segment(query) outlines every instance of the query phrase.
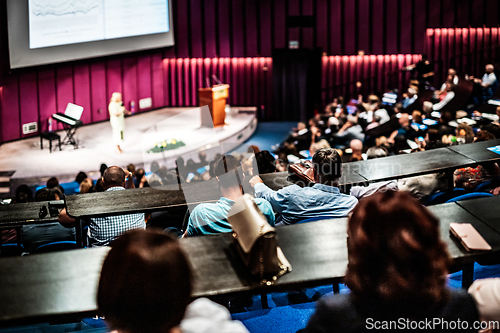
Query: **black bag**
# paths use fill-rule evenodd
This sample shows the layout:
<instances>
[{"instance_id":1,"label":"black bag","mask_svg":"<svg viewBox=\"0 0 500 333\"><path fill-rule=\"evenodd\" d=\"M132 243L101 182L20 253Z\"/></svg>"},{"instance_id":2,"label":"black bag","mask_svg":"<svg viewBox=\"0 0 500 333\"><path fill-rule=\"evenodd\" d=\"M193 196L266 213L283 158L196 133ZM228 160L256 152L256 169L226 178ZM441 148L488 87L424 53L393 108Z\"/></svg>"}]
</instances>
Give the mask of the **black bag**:
<instances>
[{"instance_id":1,"label":"black bag","mask_svg":"<svg viewBox=\"0 0 500 333\"><path fill-rule=\"evenodd\" d=\"M235 249L252 276L259 278L262 284L272 285L279 277L292 269L290 264L284 255L281 249L278 245L275 229L268 223L265 217L256 204L252 196L246 194L235 203L229 213L227 218L233 229L233 243Z\"/></svg>"}]
</instances>

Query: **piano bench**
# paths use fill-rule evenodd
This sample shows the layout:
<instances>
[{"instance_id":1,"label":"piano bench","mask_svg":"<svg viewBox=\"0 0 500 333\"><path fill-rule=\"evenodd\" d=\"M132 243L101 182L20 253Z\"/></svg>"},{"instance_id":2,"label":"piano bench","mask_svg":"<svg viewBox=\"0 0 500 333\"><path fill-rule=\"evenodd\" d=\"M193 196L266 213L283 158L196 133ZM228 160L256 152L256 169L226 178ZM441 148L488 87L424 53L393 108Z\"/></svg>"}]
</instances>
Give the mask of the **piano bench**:
<instances>
[{"instance_id":1,"label":"piano bench","mask_svg":"<svg viewBox=\"0 0 500 333\"><path fill-rule=\"evenodd\" d=\"M54 132L44 132L40 134L40 146L42 150L43 148L43 139L49 140L49 148L50 154L52 151L52 141L54 140L58 140L59 149L61 152L61 140L60 135L59 135Z\"/></svg>"}]
</instances>

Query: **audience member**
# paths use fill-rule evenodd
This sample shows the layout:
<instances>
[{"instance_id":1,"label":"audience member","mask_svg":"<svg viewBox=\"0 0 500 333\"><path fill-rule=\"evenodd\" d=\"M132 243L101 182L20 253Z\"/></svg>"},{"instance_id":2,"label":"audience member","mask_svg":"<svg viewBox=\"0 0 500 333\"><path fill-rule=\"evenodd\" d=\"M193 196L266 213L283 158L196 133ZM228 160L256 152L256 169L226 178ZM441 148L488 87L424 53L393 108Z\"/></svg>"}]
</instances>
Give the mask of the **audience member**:
<instances>
[{"instance_id":1,"label":"audience member","mask_svg":"<svg viewBox=\"0 0 500 333\"><path fill-rule=\"evenodd\" d=\"M17 186L15 193L15 198L13 203L21 203L32 202L33 200L33 193L31 189L28 185L24 184Z\"/></svg>"},{"instance_id":2,"label":"audience member","mask_svg":"<svg viewBox=\"0 0 500 333\"><path fill-rule=\"evenodd\" d=\"M127 170L133 174L135 174L136 168L134 164L131 163L127 165Z\"/></svg>"},{"instance_id":3,"label":"audience member","mask_svg":"<svg viewBox=\"0 0 500 333\"><path fill-rule=\"evenodd\" d=\"M474 137L474 142L479 142L484 141L495 140L496 138L493 134L486 130L480 130L477 134L475 138Z\"/></svg>"},{"instance_id":4,"label":"audience member","mask_svg":"<svg viewBox=\"0 0 500 333\"><path fill-rule=\"evenodd\" d=\"M363 145L362 141L355 139L350 142L350 147L352 151L352 154L350 160L351 162L356 161L362 161L363 159L362 155Z\"/></svg>"},{"instance_id":5,"label":"audience member","mask_svg":"<svg viewBox=\"0 0 500 333\"><path fill-rule=\"evenodd\" d=\"M77 175L75 179L75 183L76 181L79 185L85 178L86 180L87 176L85 172L81 171L77 174Z\"/></svg>"},{"instance_id":6,"label":"audience member","mask_svg":"<svg viewBox=\"0 0 500 333\"><path fill-rule=\"evenodd\" d=\"M47 180L46 187L49 189L57 187L59 184L59 182L57 178L55 177L51 177L51 178Z\"/></svg>"},{"instance_id":7,"label":"audience member","mask_svg":"<svg viewBox=\"0 0 500 333\"><path fill-rule=\"evenodd\" d=\"M126 231L134 229L145 229L146 226L144 213L138 213L134 214L126 214L110 216L90 218L89 222L88 235L89 245L93 247L102 246L108 246L113 241ZM128 176L123 169L117 166L111 166L106 169L103 178L103 187L106 192L123 190L134 187L131 174L127 170ZM75 220L68 216L64 208L59 215L58 221L64 226L69 227L74 227Z\"/></svg>"},{"instance_id":8,"label":"audience member","mask_svg":"<svg viewBox=\"0 0 500 333\"><path fill-rule=\"evenodd\" d=\"M380 146L376 146L368 148L367 153L366 151L367 159L372 159L377 158L384 157L388 156L388 151L386 147L382 145L378 145Z\"/></svg>"},{"instance_id":9,"label":"audience member","mask_svg":"<svg viewBox=\"0 0 500 333\"><path fill-rule=\"evenodd\" d=\"M214 175L217 181L221 197L217 203L202 203L198 205L192 210L184 236L192 236L232 232L231 224L227 221L227 216L235 201L239 199L243 194L243 189L242 185L246 174L241 172L241 164L233 155L226 155L214 162ZM255 202L266 217L269 223L273 226L275 225L275 217L271 205L265 200L256 198ZM239 178L241 174L243 179Z\"/></svg>"},{"instance_id":10,"label":"audience member","mask_svg":"<svg viewBox=\"0 0 500 333\"><path fill-rule=\"evenodd\" d=\"M149 187L149 185L147 179L145 175L145 170L142 168L140 168L135 171L133 182L134 180L134 186L137 188Z\"/></svg>"},{"instance_id":11,"label":"audience member","mask_svg":"<svg viewBox=\"0 0 500 333\"><path fill-rule=\"evenodd\" d=\"M66 228L56 222L50 222L52 223L31 224L23 225L21 229L22 241L25 251L31 253L39 246L45 244L58 241L75 241L75 228ZM63 199L63 195L58 188L48 189L50 188L42 188L35 193L35 201L44 201L59 200Z\"/></svg>"},{"instance_id":12,"label":"audience member","mask_svg":"<svg viewBox=\"0 0 500 333\"><path fill-rule=\"evenodd\" d=\"M347 118L347 122L344 125L335 135L336 143L342 144L348 146L352 140L357 139L364 142L365 136L362 127L358 124L358 120L356 116L349 115Z\"/></svg>"},{"instance_id":13,"label":"audience member","mask_svg":"<svg viewBox=\"0 0 500 333\"><path fill-rule=\"evenodd\" d=\"M391 321L399 322L400 318L415 321L439 319L449 322L466 322L471 333L473 322L479 319L474 301L470 295L459 289L447 289L446 284L446 276L451 259L439 234L439 221L417 201L407 194L400 192L389 191L373 195L361 201L355 209L348 223L348 266L344 280L351 293L321 298L304 332L365 332L376 322ZM439 326L435 330L446 331L453 331Z\"/></svg>"},{"instance_id":14,"label":"audience member","mask_svg":"<svg viewBox=\"0 0 500 333\"><path fill-rule=\"evenodd\" d=\"M98 313L105 318L109 330L119 333L146 332L169 333L241 333L248 332L240 322L232 321L227 309L205 298L198 299L189 304L193 287L193 276L188 259L178 242L167 235L145 230L135 230L126 233L114 242L103 264L97 294Z\"/></svg>"},{"instance_id":15,"label":"audience member","mask_svg":"<svg viewBox=\"0 0 500 333\"><path fill-rule=\"evenodd\" d=\"M101 177L103 176L106 169L107 169L107 165L103 163L100 165L100 171Z\"/></svg>"},{"instance_id":16,"label":"audience member","mask_svg":"<svg viewBox=\"0 0 500 333\"><path fill-rule=\"evenodd\" d=\"M276 172L276 162L274 157L269 151L265 150L256 153L255 156L257 166L259 174L263 174L272 173Z\"/></svg>"},{"instance_id":17,"label":"audience member","mask_svg":"<svg viewBox=\"0 0 500 333\"><path fill-rule=\"evenodd\" d=\"M495 92L498 87L498 81L494 71L495 69L494 65L488 63L485 67L485 73L481 79L475 79L475 82L481 86L482 98L480 99L483 104L487 103L493 96Z\"/></svg>"},{"instance_id":18,"label":"audience member","mask_svg":"<svg viewBox=\"0 0 500 333\"><path fill-rule=\"evenodd\" d=\"M341 158L335 149L329 148L324 148L316 151L312 159L314 167L314 178L315 184L311 187L301 187L297 185L291 185L283 188L278 191L274 191L265 185L259 176L255 176L250 180L250 184L254 187L256 197L265 199L270 202L273 208L276 212L281 214L281 221L276 225L284 225L293 224L301 220L316 217L334 218L347 216L356 205L357 199L351 196L340 193L338 186L338 181L341 175L342 165Z\"/></svg>"},{"instance_id":19,"label":"audience member","mask_svg":"<svg viewBox=\"0 0 500 333\"><path fill-rule=\"evenodd\" d=\"M94 191L93 180L90 178L85 178L80 184L80 188L79 190L80 194L91 193L95 192Z\"/></svg>"}]
</instances>

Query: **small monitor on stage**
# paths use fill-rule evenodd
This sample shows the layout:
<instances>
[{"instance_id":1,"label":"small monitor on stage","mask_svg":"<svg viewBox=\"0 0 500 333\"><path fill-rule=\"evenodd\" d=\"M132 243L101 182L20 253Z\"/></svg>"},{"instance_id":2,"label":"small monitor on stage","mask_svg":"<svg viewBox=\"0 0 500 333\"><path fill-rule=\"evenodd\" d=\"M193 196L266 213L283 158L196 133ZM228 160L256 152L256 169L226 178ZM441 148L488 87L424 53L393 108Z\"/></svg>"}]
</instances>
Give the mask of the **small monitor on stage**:
<instances>
[{"instance_id":1,"label":"small monitor on stage","mask_svg":"<svg viewBox=\"0 0 500 333\"><path fill-rule=\"evenodd\" d=\"M84 108L75 104L71 103L68 103L64 113L65 115L77 120L80 120L82 113Z\"/></svg>"}]
</instances>

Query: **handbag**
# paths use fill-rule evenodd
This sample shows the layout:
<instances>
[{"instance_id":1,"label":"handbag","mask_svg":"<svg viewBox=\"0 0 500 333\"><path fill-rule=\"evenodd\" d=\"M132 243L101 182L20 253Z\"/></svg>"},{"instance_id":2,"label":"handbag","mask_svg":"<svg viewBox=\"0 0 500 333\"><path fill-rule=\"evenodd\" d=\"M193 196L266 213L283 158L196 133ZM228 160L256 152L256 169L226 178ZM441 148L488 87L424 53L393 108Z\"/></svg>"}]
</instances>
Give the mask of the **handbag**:
<instances>
[{"instance_id":1,"label":"handbag","mask_svg":"<svg viewBox=\"0 0 500 333\"><path fill-rule=\"evenodd\" d=\"M291 176L295 176L301 179L302 180L309 182L314 182L314 169L313 164L312 162L308 160L304 160L294 164L289 165L289 175Z\"/></svg>"},{"instance_id":2,"label":"handbag","mask_svg":"<svg viewBox=\"0 0 500 333\"><path fill-rule=\"evenodd\" d=\"M278 244L275 228L268 224L265 216L259 209L252 196L245 194L235 203L229 212L227 219L231 225L233 230L232 237L232 246L242 261L249 271L251 275L259 279L261 284L272 285L278 278L292 269L290 264L284 255Z\"/></svg>"}]
</instances>

